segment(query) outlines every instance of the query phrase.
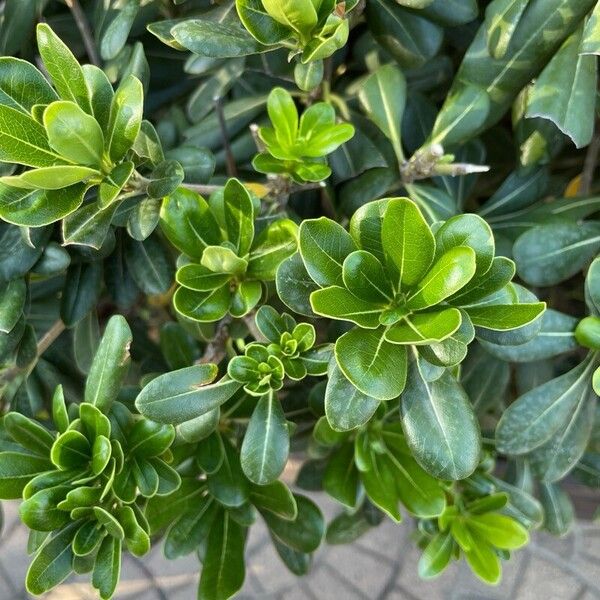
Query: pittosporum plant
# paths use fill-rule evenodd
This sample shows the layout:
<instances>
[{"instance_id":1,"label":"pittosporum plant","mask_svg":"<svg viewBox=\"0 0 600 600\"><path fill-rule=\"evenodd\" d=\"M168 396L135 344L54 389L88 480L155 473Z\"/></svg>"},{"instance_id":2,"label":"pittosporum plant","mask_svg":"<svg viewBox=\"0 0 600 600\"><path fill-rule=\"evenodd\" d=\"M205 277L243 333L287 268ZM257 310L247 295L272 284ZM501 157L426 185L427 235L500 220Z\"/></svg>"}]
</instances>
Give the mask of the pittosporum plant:
<instances>
[{"instance_id":1,"label":"pittosporum plant","mask_svg":"<svg viewBox=\"0 0 600 600\"><path fill-rule=\"evenodd\" d=\"M464 560L476 576L492 585L501 579L501 566L541 528L562 536L575 516L566 476L595 489L600 485L600 453L597 396L600 391L600 250L596 55L600 54L600 4L595 0L301 0L175 0L4 1L0 12L0 498L20 502L20 518L29 530L27 590L42 595L74 574L86 574L101 599L114 597L124 552L143 557L155 543L169 559L197 554L200 600L227 600L243 588L246 545L249 529L261 519L283 564L297 575L307 574L319 544L350 543L372 528L415 519L421 578L438 577L453 560ZM318 507L323 491L341 507L328 524Z\"/></svg>"}]
</instances>

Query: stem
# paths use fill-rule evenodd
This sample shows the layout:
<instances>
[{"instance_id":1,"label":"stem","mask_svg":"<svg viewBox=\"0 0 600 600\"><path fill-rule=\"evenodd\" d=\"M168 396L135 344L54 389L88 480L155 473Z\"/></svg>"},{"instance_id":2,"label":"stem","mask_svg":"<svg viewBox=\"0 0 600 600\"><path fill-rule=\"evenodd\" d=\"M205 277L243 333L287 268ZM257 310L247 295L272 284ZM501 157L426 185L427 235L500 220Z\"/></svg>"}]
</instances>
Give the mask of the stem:
<instances>
[{"instance_id":1,"label":"stem","mask_svg":"<svg viewBox=\"0 0 600 600\"><path fill-rule=\"evenodd\" d=\"M64 0L69 9L70 9L83 41L89 59L91 63L98 67L101 67L101 62L98 54L93 36L87 18L80 5L78 0Z\"/></svg>"},{"instance_id":2,"label":"stem","mask_svg":"<svg viewBox=\"0 0 600 600\"><path fill-rule=\"evenodd\" d=\"M197 361L198 364L205 363L212 363L217 364L221 362L226 355L226 348L225 346L228 339L229 327L231 320L231 316L226 316L217 325L213 339L209 342L205 349L203 356Z\"/></svg>"},{"instance_id":3,"label":"stem","mask_svg":"<svg viewBox=\"0 0 600 600\"><path fill-rule=\"evenodd\" d=\"M11 381L22 373L32 369L36 362L41 356L61 334L65 329L65 325L59 318L51 327L38 342L37 347L37 355L36 360L26 367L19 367L15 366L10 368L0 375L0 384L7 383Z\"/></svg>"},{"instance_id":4,"label":"stem","mask_svg":"<svg viewBox=\"0 0 600 600\"><path fill-rule=\"evenodd\" d=\"M584 162L584 165L580 181L579 191L578 195L585 196L590 194L594 174L600 151L600 134L596 134L593 138L587 150Z\"/></svg>"}]
</instances>

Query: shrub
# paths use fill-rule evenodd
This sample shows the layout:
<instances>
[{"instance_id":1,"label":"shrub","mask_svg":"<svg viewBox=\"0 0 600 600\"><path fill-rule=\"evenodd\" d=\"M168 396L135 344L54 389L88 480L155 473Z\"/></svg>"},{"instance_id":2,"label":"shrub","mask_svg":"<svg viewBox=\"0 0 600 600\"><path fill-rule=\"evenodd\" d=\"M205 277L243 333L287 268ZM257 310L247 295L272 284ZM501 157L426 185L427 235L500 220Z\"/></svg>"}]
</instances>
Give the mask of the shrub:
<instances>
[{"instance_id":1,"label":"shrub","mask_svg":"<svg viewBox=\"0 0 600 600\"><path fill-rule=\"evenodd\" d=\"M592 488L600 484L596 394L600 392L600 200L595 170L600 144L595 128L600 6L595 0L290 0L115 0L104 2L6 0L0 24L0 432L0 498L21 500L20 517L30 531L27 588L33 595L48 591L73 573L88 573L101 599L114 596L123 552L143 555L160 543L169 559L196 552L201 559L198 598L224 600L239 592L244 580L244 547L249 527L262 518L281 561L296 575L305 574L320 543L349 543L385 520L416 519L422 578L438 576L451 561L465 559L476 576L493 585L501 578L501 565L538 527L562 536L573 521L573 505L561 481L570 473ZM296 490L323 491L340 504L339 514L327 524L314 499ZM293 488L281 479L291 454L301 467Z\"/></svg>"}]
</instances>

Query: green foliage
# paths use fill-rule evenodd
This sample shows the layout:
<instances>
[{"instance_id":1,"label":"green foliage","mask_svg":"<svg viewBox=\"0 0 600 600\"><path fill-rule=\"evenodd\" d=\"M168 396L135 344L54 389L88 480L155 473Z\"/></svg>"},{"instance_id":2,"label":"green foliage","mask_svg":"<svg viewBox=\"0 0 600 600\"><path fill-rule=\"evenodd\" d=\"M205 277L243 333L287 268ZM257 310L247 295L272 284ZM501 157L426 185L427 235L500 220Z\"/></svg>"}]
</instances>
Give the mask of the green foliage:
<instances>
[{"instance_id":1,"label":"green foliage","mask_svg":"<svg viewBox=\"0 0 600 600\"><path fill-rule=\"evenodd\" d=\"M385 521L416 520L415 541L423 553L417 571L425 579L440 575L453 560L465 560L476 576L493 585L501 578L501 564L539 528L563 536L576 516L563 482L567 475L598 488L600 469L597 398L600 391L600 191L597 170L597 56L600 52L600 4L595 0L225 0L81 0L79 4L7 0L0 7L0 498L19 499L32 557L26 583L31 594L46 593L74 574L87 574L101 599L115 596L123 553L142 556L159 543L170 560L193 553L200 558L199 599L226 600L241 591L246 573L245 548L250 528L262 517L279 558L292 573L305 575L321 542L347 544ZM322 491L343 508L328 524L314 501L292 490ZM293 488L288 464L292 450L301 467Z\"/></svg>"},{"instance_id":2,"label":"green foliage","mask_svg":"<svg viewBox=\"0 0 600 600\"><path fill-rule=\"evenodd\" d=\"M327 165L324 157L334 151L354 135L354 127L350 124L336 124L335 112L332 106L324 102L313 104L305 111L299 119L296 107L290 94L282 88L275 88L270 93L267 102L267 107L272 126L260 128L259 135L267 151L256 156L253 161L253 165L257 172L287 174L299 183L322 181L331 175L331 170Z\"/></svg>"}]
</instances>

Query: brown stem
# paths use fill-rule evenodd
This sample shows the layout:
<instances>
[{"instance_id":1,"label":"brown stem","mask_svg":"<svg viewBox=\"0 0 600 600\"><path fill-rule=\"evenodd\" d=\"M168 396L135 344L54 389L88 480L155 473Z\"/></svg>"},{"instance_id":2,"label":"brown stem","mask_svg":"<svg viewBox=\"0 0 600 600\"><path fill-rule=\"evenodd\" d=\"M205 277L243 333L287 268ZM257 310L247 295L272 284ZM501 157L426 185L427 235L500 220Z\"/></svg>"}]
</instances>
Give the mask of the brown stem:
<instances>
[{"instance_id":1,"label":"brown stem","mask_svg":"<svg viewBox=\"0 0 600 600\"><path fill-rule=\"evenodd\" d=\"M69 9L70 9L83 41L89 59L91 63L98 67L101 67L101 62L98 54L93 36L87 18L80 5L78 0L64 0Z\"/></svg>"},{"instance_id":2,"label":"brown stem","mask_svg":"<svg viewBox=\"0 0 600 600\"><path fill-rule=\"evenodd\" d=\"M584 165L580 181L579 191L578 195L582 196L586 196L590 194L594 175L600 151L600 134L596 134L588 147L584 162Z\"/></svg>"},{"instance_id":3,"label":"brown stem","mask_svg":"<svg viewBox=\"0 0 600 600\"><path fill-rule=\"evenodd\" d=\"M61 334L65 329L65 325L59 318L51 327L38 342L37 347L37 353L36 362L41 356ZM8 383L20 374L27 371L27 369L32 367L21 367L13 366L0 375L0 384Z\"/></svg>"},{"instance_id":4,"label":"brown stem","mask_svg":"<svg viewBox=\"0 0 600 600\"><path fill-rule=\"evenodd\" d=\"M206 347L202 357L196 363L212 363L217 364L221 362L226 355L226 350L225 346L229 333L229 325L231 322L231 316L226 316L217 325L213 339L210 341Z\"/></svg>"}]
</instances>

